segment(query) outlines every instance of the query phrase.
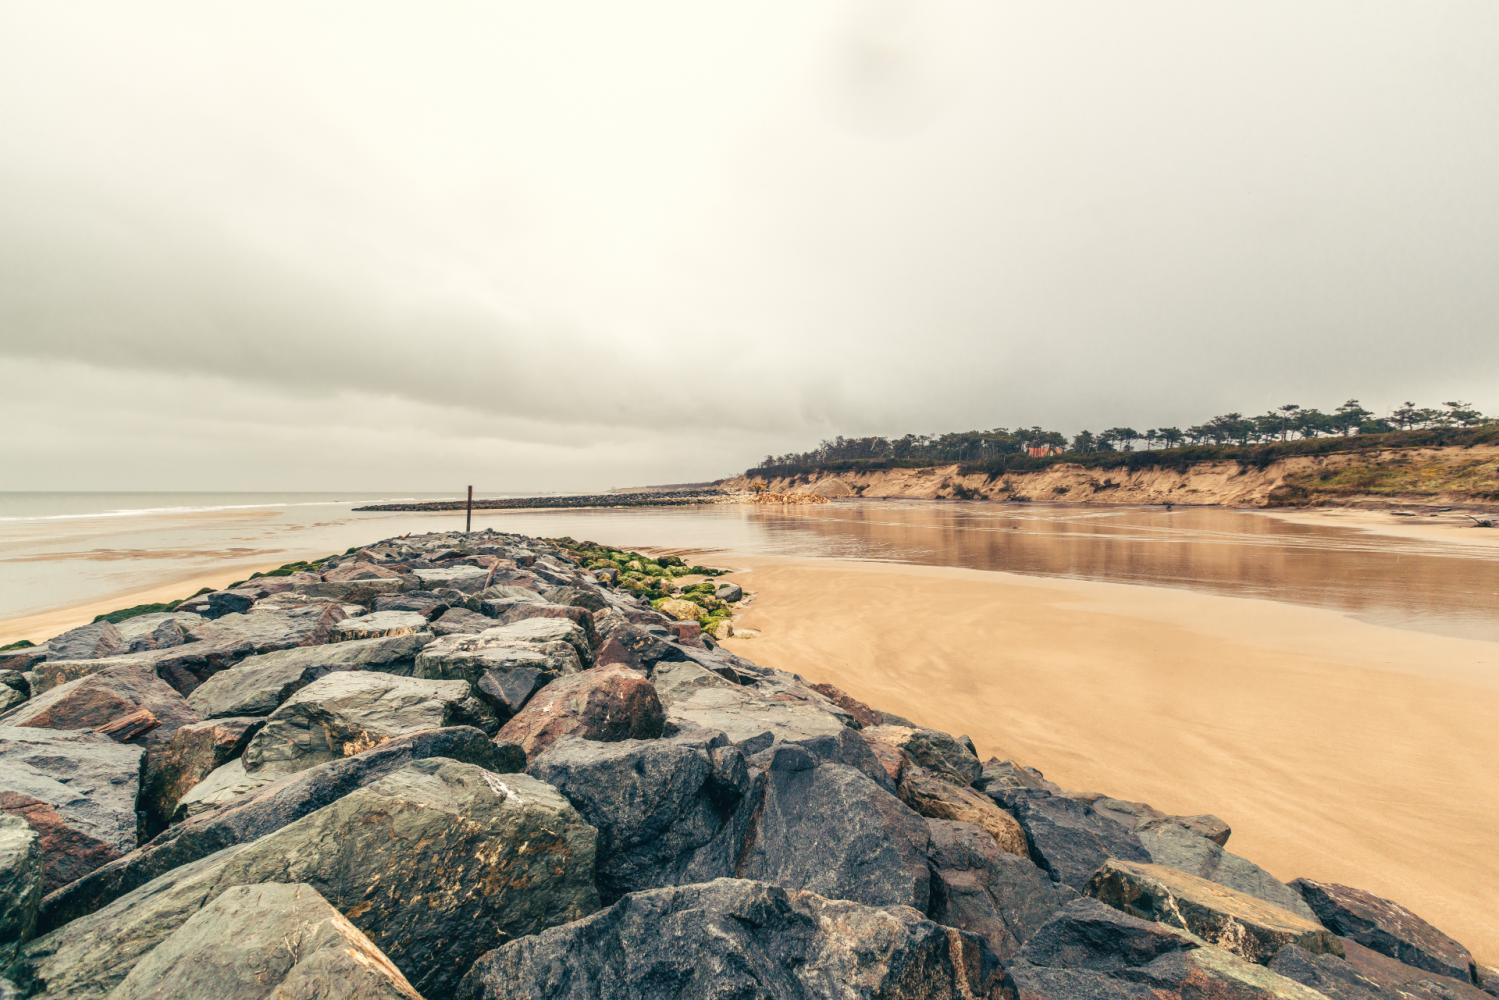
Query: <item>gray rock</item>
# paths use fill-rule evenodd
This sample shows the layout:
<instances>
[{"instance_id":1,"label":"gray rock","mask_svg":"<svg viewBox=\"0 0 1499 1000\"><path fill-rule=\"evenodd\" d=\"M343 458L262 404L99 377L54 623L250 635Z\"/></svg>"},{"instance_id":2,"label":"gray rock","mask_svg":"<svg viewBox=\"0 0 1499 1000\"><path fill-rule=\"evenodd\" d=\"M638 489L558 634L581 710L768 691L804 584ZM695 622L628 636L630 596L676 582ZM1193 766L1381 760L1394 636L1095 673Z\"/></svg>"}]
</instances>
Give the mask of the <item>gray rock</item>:
<instances>
[{"instance_id":1,"label":"gray rock","mask_svg":"<svg viewBox=\"0 0 1499 1000\"><path fill-rule=\"evenodd\" d=\"M707 883L635 893L591 917L511 942L484 956L464 979L457 995L464 1000L674 1000L684 997L763 998L767 1000L856 1000L963 1000L990 995L997 973L993 960L977 940L928 921L909 908L879 909L750 881L721 879Z\"/></svg>"},{"instance_id":2,"label":"gray rock","mask_svg":"<svg viewBox=\"0 0 1499 1000\"><path fill-rule=\"evenodd\" d=\"M831 710L831 703L817 696L803 700L782 700L769 698L757 689L736 684L695 663L689 662L660 662L653 670L652 679L670 721L723 732L734 742L746 741L769 731L776 740L795 741L835 735L844 728L843 717Z\"/></svg>"},{"instance_id":3,"label":"gray rock","mask_svg":"<svg viewBox=\"0 0 1499 1000\"><path fill-rule=\"evenodd\" d=\"M591 612L585 608L570 604L556 604L534 599L487 599L482 602L481 611L503 625L539 619L560 619L573 622L581 629L586 639L587 646L590 650L598 643Z\"/></svg>"},{"instance_id":4,"label":"gray rock","mask_svg":"<svg viewBox=\"0 0 1499 1000\"><path fill-rule=\"evenodd\" d=\"M1150 864L1137 864L1112 859L1104 863L1086 886L1088 894L1122 911L1147 920L1155 920L1183 929L1248 961L1264 964L1282 947L1293 943L1312 953L1342 954L1341 942L1321 924L1247 894L1168 868Z\"/></svg>"},{"instance_id":5,"label":"gray rock","mask_svg":"<svg viewBox=\"0 0 1499 1000\"><path fill-rule=\"evenodd\" d=\"M174 825L148 843L47 896L41 905L41 929L50 930L97 909L166 872L232 846L267 835L416 760L444 757L476 765L496 773L519 771L526 765L517 747L496 744L478 730L466 726L426 731L395 739L375 749L274 780L223 809L195 816ZM242 769L237 759L213 774L235 767Z\"/></svg>"},{"instance_id":6,"label":"gray rock","mask_svg":"<svg viewBox=\"0 0 1499 1000\"><path fill-rule=\"evenodd\" d=\"M251 773L246 770L242 757L235 757L211 771L179 797L174 805L170 819L177 821L214 811L244 798L253 792L279 780L283 775L273 770Z\"/></svg>"},{"instance_id":7,"label":"gray rock","mask_svg":"<svg viewBox=\"0 0 1499 1000\"><path fill-rule=\"evenodd\" d=\"M44 892L63 885L132 849L136 843L137 825L136 802L143 751L138 747L124 745L92 733L0 726L0 811L23 818L39 835L44 862Z\"/></svg>"},{"instance_id":8,"label":"gray rock","mask_svg":"<svg viewBox=\"0 0 1499 1000\"><path fill-rule=\"evenodd\" d=\"M760 791L740 807L750 812L750 827L736 867L740 876L877 906L907 905L925 911L930 896L930 874L927 863L929 840L926 822L864 773L846 765L822 761L798 747L786 744L777 749Z\"/></svg>"},{"instance_id":9,"label":"gray rock","mask_svg":"<svg viewBox=\"0 0 1499 1000\"><path fill-rule=\"evenodd\" d=\"M191 641L189 630L196 616L168 612L164 613L139 615L117 623L116 627L129 652L134 652L170 648Z\"/></svg>"},{"instance_id":10,"label":"gray rock","mask_svg":"<svg viewBox=\"0 0 1499 1000\"><path fill-rule=\"evenodd\" d=\"M974 783L975 787L996 798L1001 798L1006 794L1020 790L1037 790L1059 795L1064 794L1061 788L1045 778L1039 770L1017 764L1012 761L990 758L982 767L980 777Z\"/></svg>"},{"instance_id":11,"label":"gray rock","mask_svg":"<svg viewBox=\"0 0 1499 1000\"><path fill-rule=\"evenodd\" d=\"M716 847L728 834L737 807L749 789L750 781L742 756L733 747L711 748L667 740L630 740L608 743L564 736L528 764L528 773L556 787L598 832L598 878L601 895L606 903L634 891L733 873L732 857Z\"/></svg>"},{"instance_id":12,"label":"gray rock","mask_svg":"<svg viewBox=\"0 0 1499 1000\"><path fill-rule=\"evenodd\" d=\"M581 670L592 661L585 634L573 622L562 619L533 619L508 625L491 627L480 632L445 635L426 646L416 658L412 675L422 678L468 681L503 719L517 713L531 696L549 681Z\"/></svg>"},{"instance_id":13,"label":"gray rock","mask_svg":"<svg viewBox=\"0 0 1499 1000\"><path fill-rule=\"evenodd\" d=\"M188 696L189 704L206 717L269 715L294 693L320 677L340 671L371 671L401 675L410 675L417 654L431 638L422 634L387 638L374 638L295 648L248 657L229 669L210 677Z\"/></svg>"},{"instance_id":14,"label":"gray rock","mask_svg":"<svg viewBox=\"0 0 1499 1000\"><path fill-rule=\"evenodd\" d=\"M495 626L494 621L480 613L464 608L449 608L432 622L431 629L434 635L439 637L451 635L469 635L479 633Z\"/></svg>"},{"instance_id":15,"label":"gray rock","mask_svg":"<svg viewBox=\"0 0 1499 1000\"><path fill-rule=\"evenodd\" d=\"M492 733L497 726L493 716L471 693L468 683L461 681L433 681L372 672L336 672L323 677L297 692L271 715L243 753L247 772L289 773L368 750L389 739L427 729L470 724Z\"/></svg>"},{"instance_id":16,"label":"gray rock","mask_svg":"<svg viewBox=\"0 0 1499 1000\"><path fill-rule=\"evenodd\" d=\"M42 895L43 863L39 836L22 817L0 811L0 969L7 968L20 946L30 939L35 929L38 906Z\"/></svg>"},{"instance_id":17,"label":"gray rock","mask_svg":"<svg viewBox=\"0 0 1499 1000\"><path fill-rule=\"evenodd\" d=\"M1306 901L1317 918L1331 930L1372 950L1412 966L1471 983L1477 980L1474 958L1465 947L1401 905L1362 890L1336 884L1297 878L1291 885Z\"/></svg>"},{"instance_id":18,"label":"gray rock","mask_svg":"<svg viewBox=\"0 0 1499 1000\"><path fill-rule=\"evenodd\" d=\"M1384 1000L1393 996L1405 1000L1485 1000L1490 995L1469 983L1404 964L1349 940L1344 940L1345 958L1324 954L1312 954L1294 945L1282 948L1269 963L1269 968L1279 974L1313 989L1330 1000Z\"/></svg>"},{"instance_id":19,"label":"gray rock","mask_svg":"<svg viewBox=\"0 0 1499 1000\"><path fill-rule=\"evenodd\" d=\"M934 730L886 725L863 728L861 735L872 745L884 745L898 749L927 770L957 784L968 785L980 777L982 765L966 746L947 734Z\"/></svg>"},{"instance_id":20,"label":"gray rock","mask_svg":"<svg viewBox=\"0 0 1499 1000\"><path fill-rule=\"evenodd\" d=\"M407 611L380 611L352 618L346 618L332 626L331 639L336 642L398 636L407 636L426 631L429 623L423 614Z\"/></svg>"},{"instance_id":21,"label":"gray rock","mask_svg":"<svg viewBox=\"0 0 1499 1000\"><path fill-rule=\"evenodd\" d=\"M930 861L933 877L929 914L935 921L980 935L1001 959L1013 957L1021 944L1071 900L1077 898L1077 892L1055 882L1027 859L1002 850L987 831L968 823L946 820L927 820L931 838Z\"/></svg>"},{"instance_id":22,"label":"gray rock","mask_svg":"<svg viewBox=\"0 0 1499 1000\"><path fill-rule=\"evenodd\" d=\"M1036 788L1005 786L991 782L985 785L985 792L1019 822L1025 833L1031 859L1056 880L1080 891L1099 867L1110 858L1148 863L1149 857L1134 832L1095 811L1084 802Z\"/></svg>"},{"instance_id":23,"label":"gray rock","mask_svg":"<svg viewBox=\"0 0 1499 1000\"><path fill-rule=\"evenodd\" d=\"M597 662L601 664L622 663L649 673L655 665L664 661L681 661L686 659L686 654L681 648L665 638L641 626L630 623L619 616L620 620L603 631L597 654ZM620 615L616 610L611 615Z\"/></svg>"},{"instance_id":24,"label":"gray rock","mask_svg":"<svg viewBox=\"0 0 1499 1000\"><path fill-rule=\"evenodd\" d=\"M174 1000L185 997L212 997L228 1000L316 1000L335 997L345 1000L421 1000L420 996L390 960L310 885L269 882L228 888L191 917L138 962L110 996L114 1000Z\"/></svg>"},{"instance_id":25,"label":"gray rock","mask_svg":"<svg viewBox=\"0 0 1499 1000\"><path fill-rule=\"evenodd\" d=\"M491 575L488 569L470 565L451 565L440 567L413 570L412 574L424 589L436 589L443 588L457 590L464 593L476 593L484 588Z\"/></svg>"},{"instance_id":26,"label":"gray rock","mask_svg":"<svg viewBox=\"0 0 1499 1000\"><path fill-rule=\"evenodd\" d=\"M740 585L731 581L720 581L715 586L714 593L719 600L732 603L740 601L744 595Z\"/></svg>"},{"instance_id":27,"label":"gray rock","mask_svg":"<svg viewBox=\"0 0 1499 1000\"><path fill-rule=\"evenodd\" d=\"M72 629L48 640L48 658L61 660L76 659L92 659L109 656L127 651L128 645L115 625L107 621L100 621Z\"/></svg>"},{"instance_id":28,"label":"gray rock","mask_svg":"<svg viewBox=\"0 0 1499 1000\"><path fill-rule=\"evenodd\" d=\"M1137 831L1137 837L1154 864L1167 866L1259 898L1310 920L1317 919L1312 911L1295 891L1252 862L1224 850L1214 842L1174 822L1167 821L1148 824Z\"/></svg>"},{"instance_id":29,"label":"gray rock","mask_svg":"<svg viewBox=\"0 0 1499 1000\"><path fill-rule=\"evenodd\" d=\"M1208 997L1236 1000L1327 1000L1321 994L1178 930L1137 919L1087 899L1072 903L1028 940L1019 957L1007 963L1005 996L1037 1000L1201 1000Z\"/></svg>"},{"instance_id":30,"label":"gray rock","mask_svg":"<svg viewBox=\"0 0 1499 1000\"><path fill-rule=\"evenodd\" d=\"M552 787L522 774L500 776L471 765L436 759L414 762L270 834L171 871L97 911L34 940L24 951L28 972L50 998L98 997L110 992L150 952L226 888L265 882L306 882L369 937L425 995L448 996L467 965L495 941L530 934L589 913L598 905L593 879L595 833Z\"/></svg>"},{"instance_id":31,"label":"gray rock","mask_svg":"<svg viewBox=\"0 0 1499 1000\"><path fill-rule=\"evenodd\" d=\"M0 715L17 707L26 701L28 696L24 691L8 685L0 684Z\"/></svg>"}]
</instances>

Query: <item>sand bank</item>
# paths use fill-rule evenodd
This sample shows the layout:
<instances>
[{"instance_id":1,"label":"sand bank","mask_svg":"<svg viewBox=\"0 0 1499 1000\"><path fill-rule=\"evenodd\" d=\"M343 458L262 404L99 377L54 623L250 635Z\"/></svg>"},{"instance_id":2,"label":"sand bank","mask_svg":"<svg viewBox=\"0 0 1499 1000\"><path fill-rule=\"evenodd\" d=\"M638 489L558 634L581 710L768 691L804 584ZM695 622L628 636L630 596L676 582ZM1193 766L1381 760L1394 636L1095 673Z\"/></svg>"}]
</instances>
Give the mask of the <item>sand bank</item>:
<instances>
[{"instance_id":1,"label":"sand bank","mask_svg":"<svg viewBox=\"0 0 1499 1000\"><path fill-rule=\"evenodd\" d=\"M763 630L758 638L727 643L764 664L787 668L933 727L971 735L982 752L1035 765L1064 786L1143 800L1176 812L1217 811L1235 828L1231 847L1286 879L1300 875L1358 885L1402 901L1493 961L1499 957L1499 919L1488 890L1499 884L1499 782L1492 771L1499 752L1499 644L1424 634L1361 622L1333 611L1160 588L1036 578L940 567L742 557L733 561L750 569L738 578L756 594L738 623Z\"/></svg>"}]
</instances>

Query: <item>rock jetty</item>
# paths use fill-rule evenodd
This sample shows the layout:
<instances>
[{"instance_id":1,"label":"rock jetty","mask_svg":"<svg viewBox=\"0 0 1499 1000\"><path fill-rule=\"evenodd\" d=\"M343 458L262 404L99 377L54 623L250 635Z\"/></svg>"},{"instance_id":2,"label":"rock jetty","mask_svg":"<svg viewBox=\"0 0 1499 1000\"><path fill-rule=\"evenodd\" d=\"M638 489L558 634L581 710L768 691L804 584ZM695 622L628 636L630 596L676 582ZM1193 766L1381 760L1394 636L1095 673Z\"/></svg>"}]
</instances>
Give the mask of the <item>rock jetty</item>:
<instances>
[{"instance_id":1,"label":"rock jetty","mask_svg":"<svg viewBox=\"0 0 1499 1000\"><path fill-rule=\"evenodd\" d=\"M1353 888L1300 879L1286 885L1230 849L1230 828L1213 815L1171 816L1142 803L1067 791L1021 763L980 759L969 739L939 732L726 651L694 623L656 609L676 568L594 545L478 531L394 538L151 613L81 627L39 646L0 654L0 889L0 996L63 998L354 998L652 1000L682 997L1063 1000L1467 998L1499 997L1499 974L1405 907ZM688 587L702 615L740 594L720 583Z\"/></svg>"},{"instance_id":2,"label":"rock jetty","mask_svg":"<svg viewBox=\"0 0 1499 1000\"><path fill-rule=\"evenodd\" d=\"M660 490L625 490L600 494L492 498L474 499L472 506L474 510L562 509L680 506L711 503L731 502L739 498L737 493L730 493L711 485L700 487ZM446 501L402 501L366 505L353 508L357 512L442 512L461 511L470 506L466 500Z\"/></svg>"}]
</instances>

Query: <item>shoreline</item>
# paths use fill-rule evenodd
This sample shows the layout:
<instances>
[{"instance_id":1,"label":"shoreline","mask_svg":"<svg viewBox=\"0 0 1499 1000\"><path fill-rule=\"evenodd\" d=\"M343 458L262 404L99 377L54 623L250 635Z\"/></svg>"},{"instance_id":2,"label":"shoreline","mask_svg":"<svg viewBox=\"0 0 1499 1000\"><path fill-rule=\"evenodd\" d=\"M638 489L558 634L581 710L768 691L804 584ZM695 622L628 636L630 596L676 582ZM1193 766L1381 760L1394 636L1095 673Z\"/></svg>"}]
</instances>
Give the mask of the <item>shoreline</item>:
<instances>
[{"instance_id":1,"label":"shoreline","mask_svg":"<svg viewBox=\"0 0 1499 1000\"><path fill-rule=\"evenodd\" d=\"M992 571L858 561L796 560L723 555L748 571L734 578L755 595L734 622L759 631L755 638L727 640L728 649L824 683L928 726L971 736L981 752L1034 766L1065 787L1151 802L1172 812L1216 811L1235 828L1230 847L1284 879L1300 876L1361 886L1408 906L1489 957L1499 956L1499 917L1472 896L1471 886L1499 882L1499 863L1487 846L1499 821L1499 797L1486 763L1499 757L1499 736L1490 723L1499 708L1499 644L1431 635L1363 622L1339 612L1257 599L1106 582L1031 577Z\"/></svg>"}]
</instances>

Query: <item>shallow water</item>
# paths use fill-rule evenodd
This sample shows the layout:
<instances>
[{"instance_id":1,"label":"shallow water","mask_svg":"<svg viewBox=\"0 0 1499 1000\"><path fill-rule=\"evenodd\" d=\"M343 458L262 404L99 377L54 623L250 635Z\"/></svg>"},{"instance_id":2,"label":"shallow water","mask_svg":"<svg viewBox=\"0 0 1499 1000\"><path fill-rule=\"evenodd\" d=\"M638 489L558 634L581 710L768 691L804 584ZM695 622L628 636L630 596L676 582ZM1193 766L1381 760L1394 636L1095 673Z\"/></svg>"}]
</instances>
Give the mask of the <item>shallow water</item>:
<instances>
[{"instance_id":1,"label":"shallow water","mask_svg":"<svg viewBox=\"0 0 1499 1000\"><path fill-rule=\"evenodd\" d=\"M792 507L721 505L685 508L475 513L475 526L550 536L569 534L634 548L723 549L745 553L881 560L1192 589L1337 609L1377 623L1499 642L1499 547L1413 540L1331 525L1295 523L1251 512L1206 508L1154 509L904 501L878 501ZM257 566L322 555L393 534L462 527L462 514L355 514L352 507L377 497L351 494L0 494L0 619L82 602L236 565Z\"/></svg>"}]
</instances>

